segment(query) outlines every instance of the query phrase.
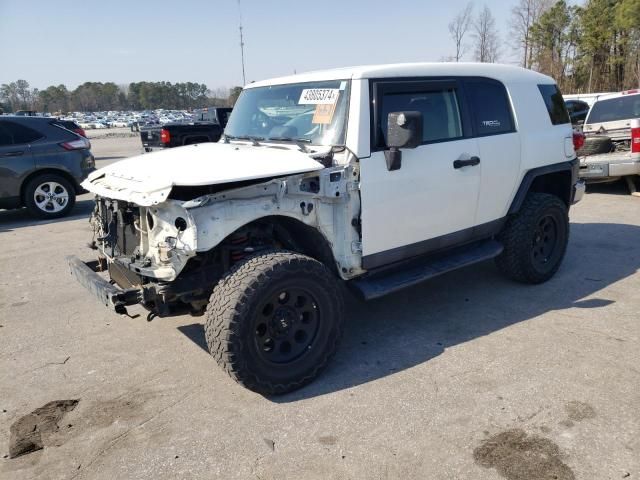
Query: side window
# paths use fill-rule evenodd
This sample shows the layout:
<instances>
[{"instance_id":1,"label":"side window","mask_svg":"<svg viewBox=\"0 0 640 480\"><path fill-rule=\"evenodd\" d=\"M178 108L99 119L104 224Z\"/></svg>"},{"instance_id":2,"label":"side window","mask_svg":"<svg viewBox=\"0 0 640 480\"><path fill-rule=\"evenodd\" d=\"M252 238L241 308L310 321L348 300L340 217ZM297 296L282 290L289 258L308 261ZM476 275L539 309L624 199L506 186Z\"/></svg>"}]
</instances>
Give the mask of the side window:
<instances>
[{"instance_id":1,"label":"side window","mask_svg":"<svg viewBox=\"0 0 640 480\"><path fill-rule=\"evenodd\" d=\"M13 144L13 138L8 131L4 128L5 122L0 122L0 147L8 146Z\"/></svg>"},{"instance_id":2,"label":"side window","mask_svg":"<svg viewBox=\"0 0 640 480\"><path fill-rule=\"evenodd\" d=\"M404 111L420 111L423 116L423 143L456 139L463 136L459 107L455 88L427 91L429 90L410 92L403 91L395 92L386 92L382 95L379 113L379 123L385 145L387 140L387 120L389 113Z\"/></svg>"},{"instance_id":3,"label":"side window","mask_svg":"<svg viewBox=\"0 0 640 480\"><path fill-rule=\"evenodd\" d=\"M571 122L561 93L556 84L547 84L545 85L538 85L539 90L546 106L551 121L553 125L566 124Z\"/></svg>"},{"instance_id":4,"label":"side window","mask_svg":"<svg viewBox=\"0 0 640 480\"><path fill-rule=\"evenodd\" d=\"M474 121L474 128L476 136L483 136L515 132L515 128L511 108L505 87L501 83L494 80L486 79L470 79L465 81L465 86L468 96Z\"/></svg>"},{"instance_id":5,"label":"side window","mask_svg":"<svg viewBox=\"0 0 640 480\"><path fill-rule=\"evenodd\" d=\"M42 135L36 131L32 129L10 121L5 121L2 125L7 132L13 137L13 144L24 144L32 142L42 137Z\"/></svg>"}]
</instances>

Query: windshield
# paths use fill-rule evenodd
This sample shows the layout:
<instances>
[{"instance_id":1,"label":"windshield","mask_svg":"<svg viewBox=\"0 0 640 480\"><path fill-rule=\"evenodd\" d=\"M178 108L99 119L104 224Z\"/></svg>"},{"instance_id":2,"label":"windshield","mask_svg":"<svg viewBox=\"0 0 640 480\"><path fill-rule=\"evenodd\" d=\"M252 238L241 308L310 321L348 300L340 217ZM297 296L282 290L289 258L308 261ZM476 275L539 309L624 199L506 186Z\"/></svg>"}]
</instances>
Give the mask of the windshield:
<instances>
[{"instance_id":1,"label":"windshield","mask_svg":"<svg viewBox=\"0 0 640 480\"><path fill-rule=\"evenodd\" d=\"M229 138L265 140L282 141L295 141L318 145L343 146L345 141L347 108L350 86L350 80L333 80L250 88L244 90L235 105L225 129L225 135Z\"/></svg>"}]
</instances>

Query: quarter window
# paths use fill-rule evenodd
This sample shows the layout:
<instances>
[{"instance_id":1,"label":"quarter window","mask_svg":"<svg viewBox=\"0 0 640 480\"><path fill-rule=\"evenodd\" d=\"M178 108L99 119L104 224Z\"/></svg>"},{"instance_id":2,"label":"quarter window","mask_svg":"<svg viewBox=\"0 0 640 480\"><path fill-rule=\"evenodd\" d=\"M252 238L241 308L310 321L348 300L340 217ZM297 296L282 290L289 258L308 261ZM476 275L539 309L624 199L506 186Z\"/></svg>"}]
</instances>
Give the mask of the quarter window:
<instances>
[{"instance_id":1,"label":"quarter window","mask_svg":"<svg viewBox=\"0 0 640 480\"><path fill-rule=\"evenodd\" d=\"M405 111L417 111L423 114L423 132L422 139L423 143L455 139L462 137L462 126L455 88L431 91L405 92L391 92L383 94L380 110L380 127L385 144L387 140L387 118L390 113Z\"/></svg>"},{"instance_id":2,"label":"quarter window","mask_svg":"<svg viewBox=\"0 0 640 480\"><path fill-rule=\"evenodd\" d=\"M545 85L538 85L539 90L546 106L551 121L553 125L566 124L571 122L561 93L556 84L547 84Z\"/></svg>"},{"instance_id":3,"label":"quarter window","mask_svg":"<svg viewBox=\"0 0 640 480\"><path fill-rule=\"evenodd\" d=\"M473 116L475 135L482 136L510 133L515 131L511 108L505 87L500 83L496 81L487 79L473 79L465 81L465 87L468 95Z\"/></svg>"}]
</instances>

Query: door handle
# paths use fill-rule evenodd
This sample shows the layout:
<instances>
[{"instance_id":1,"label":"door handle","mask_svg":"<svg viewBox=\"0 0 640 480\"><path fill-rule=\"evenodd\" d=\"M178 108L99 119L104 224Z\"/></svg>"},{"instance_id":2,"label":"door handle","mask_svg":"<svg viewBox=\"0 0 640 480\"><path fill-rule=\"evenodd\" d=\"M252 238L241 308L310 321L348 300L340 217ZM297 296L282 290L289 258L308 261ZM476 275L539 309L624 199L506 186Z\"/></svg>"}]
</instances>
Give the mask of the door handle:
<instances>
[{"instance_id":1,"label":"door handle","mask_svg":"<svg viewBox=\"0 0 640 480\"><path fill-rule=\"evenodd\" d=\"M462 168L466 166L475 166L479 164L480 162L480 158L476 156L474 156L467 160L463 160L459 159L454 161L453 164L454 169L458 169Z\"/></svg>"},{"instance_id":2,"label":"door handle","mask_svg":"<svg viewBox=\"0 0 640 480\"><path fill-rule=\"evenodd\" d=\"M24 151L12 151L14 152L9 152L1 154L0 153L0 157L10 157L19 156L23 155Z\"/></svg>"}]
</instances>

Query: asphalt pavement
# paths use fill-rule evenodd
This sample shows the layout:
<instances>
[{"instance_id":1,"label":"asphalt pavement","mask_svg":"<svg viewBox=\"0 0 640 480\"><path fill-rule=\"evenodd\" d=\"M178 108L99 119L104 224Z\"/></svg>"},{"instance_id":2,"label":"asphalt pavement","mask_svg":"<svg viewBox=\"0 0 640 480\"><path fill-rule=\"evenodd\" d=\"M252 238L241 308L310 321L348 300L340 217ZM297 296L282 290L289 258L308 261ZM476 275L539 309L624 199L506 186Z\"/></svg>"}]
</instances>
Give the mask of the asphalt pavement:
<instances>
[{"instance_id":1,"label":"asphalt pavement","mask_svg":"<svg viewBox=\"0 0 640 480\"><path fill-rule=\"evenodd\" d=\"M491 261L458 271L410 289L369 303L349 299L346 333L338 354L326 372L306 389L270 399L243 389L218 368L206 350L201 317L182 316L148 321L142 308L129 309L133 318L119 316L103 307L70 276L64 258L71 253L90 260L88 216L93 206L90 195L81 196L71 216L51 223L32 220L25 211L0 212L0 458L0 479L173 479L178 478L263 479L502 479L515 480L628 479L640 478L640 273L640 199L627 195L624 186L595 186L571 212L571 238L566 259L556 277L541 286L523 286L502 278ZM78 400L41 435L44 449L8 459L10 426L24 415L57 400ZM136 152L133 139L125 150L120 138L93 145L102 165Z\"/></svg>"}]
</instances>

